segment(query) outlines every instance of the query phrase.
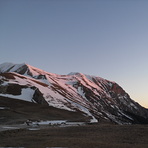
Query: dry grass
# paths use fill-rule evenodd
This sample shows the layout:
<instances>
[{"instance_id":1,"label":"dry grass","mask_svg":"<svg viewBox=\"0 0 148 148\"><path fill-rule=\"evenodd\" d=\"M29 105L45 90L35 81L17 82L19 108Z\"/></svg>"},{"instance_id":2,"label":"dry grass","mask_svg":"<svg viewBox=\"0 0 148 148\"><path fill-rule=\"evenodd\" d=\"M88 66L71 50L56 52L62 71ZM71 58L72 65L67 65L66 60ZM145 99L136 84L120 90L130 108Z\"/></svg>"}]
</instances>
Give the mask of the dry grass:
<instances>
[{"instance_id":1,"label":"dry grass","mask_svg":"<svg viewBox=\"0 0 148 148\"><path fill-rule=\"evenodd\" d=\"M0 133L0 146L11 146L16 147L20 146L29 147L43 148L48 147L62 147L83 148L147 148L148 146L148 125L123 125L125 126L117 125L106 124L104 125L90 125L74 127L63 127L65 128L57 127L48 127L47 129L43 129L39 131L17 130L8 131L4 131Z\"/></svg>"}]
</instances>

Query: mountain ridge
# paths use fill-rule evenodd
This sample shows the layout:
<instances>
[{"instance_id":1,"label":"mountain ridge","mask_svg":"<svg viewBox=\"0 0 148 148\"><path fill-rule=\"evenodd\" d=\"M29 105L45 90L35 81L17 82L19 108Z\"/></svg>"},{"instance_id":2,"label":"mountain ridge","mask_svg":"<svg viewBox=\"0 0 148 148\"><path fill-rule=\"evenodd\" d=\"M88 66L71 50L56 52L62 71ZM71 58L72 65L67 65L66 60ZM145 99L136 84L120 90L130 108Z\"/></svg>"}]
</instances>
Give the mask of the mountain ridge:
<instances>
[{"instance_id":1,"label":"mountain ridge","mask_svg":"<svg viewBox=\"0 0 148 148\"><path fill-rule=\"evenodd\" d=\"M75 111L79 110L92 117L92 120L97 122L98 120L103 119L111 121L120 124L126 124L137 123L142 122L135 118L139 116L147 121L148 117L148 111L133 100L130 97L117 83L99 77L93 76L88 75L76 72L77 73L71 73L67 75L63 75L53 74L34 67L28 64L19 64L5 63L0 65L0 96L7 96L24 100L41 104L48 104L49 106L53 106L62 109L70 110L71 111ZM19 95L10 94L10 89L12 92L12 88L16 88L16 94L18 93Z\"/></svg>"}]
</instances>

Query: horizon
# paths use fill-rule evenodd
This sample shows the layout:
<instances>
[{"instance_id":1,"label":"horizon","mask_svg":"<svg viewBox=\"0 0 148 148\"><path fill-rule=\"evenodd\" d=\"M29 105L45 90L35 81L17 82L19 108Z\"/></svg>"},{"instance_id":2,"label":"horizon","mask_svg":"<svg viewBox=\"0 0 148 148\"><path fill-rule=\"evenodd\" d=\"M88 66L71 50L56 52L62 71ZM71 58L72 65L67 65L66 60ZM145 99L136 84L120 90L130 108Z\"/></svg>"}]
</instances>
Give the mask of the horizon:
<instances>
[{"instance_id":1,"label":"horizon","mask_svg":"<svg viewBox=\"0 0 148 148\"><path fill-rule=\"evenodd\" d=\"M148 95L147 91L148 85L148 72L147 68L148 58L147 59L148 51L147 46L148 32L147 28L148 24L147 13L148 15L148 8L147 10L148 1L140 0L133 1L133 0L126 1L110 0L81 0L77 1L61 0L63 1L55 0L21 0L23 1L15 0L14 1L8 0L0 0L0 17L1 21L0 26L0 45L1 53L0 64L7 62L11 62L17 64L25 62L30 65L41 69L48 72L59 74L67 74L71 72L79 72L85 74L97 76L112 81L114 81L122 87L129 95L135 101L146 108L148 108Z\"/></svg>"}]
</instances>

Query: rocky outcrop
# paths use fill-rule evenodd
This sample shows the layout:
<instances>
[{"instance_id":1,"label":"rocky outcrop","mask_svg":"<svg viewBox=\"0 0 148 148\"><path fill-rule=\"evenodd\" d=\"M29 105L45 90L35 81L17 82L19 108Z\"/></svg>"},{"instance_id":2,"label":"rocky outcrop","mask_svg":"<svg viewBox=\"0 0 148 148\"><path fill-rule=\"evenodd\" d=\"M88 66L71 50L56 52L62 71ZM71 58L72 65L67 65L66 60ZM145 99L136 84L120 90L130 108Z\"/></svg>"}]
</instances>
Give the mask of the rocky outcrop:
<instances>
[{"instance_id":1,"label":"rocky outcrop","mask_svg":"<svg viewBox=\"0 0 148 148\"><path fill-rule=\"evenodd\" d=\"M48 104L43 96L43 95L38 88L34 87L31 88L35 90L32 100L33 100L37 103L39 104L48 105Z\"/></svg>"},{"instance_id":2,"label":"rocky outcrop","mask_svg":"<svg viewBox=\"0 0 148 148\"><path fill-rule=\"evenodd\" d=\"M5 94L17 95L21 95L21 92L22 86L21 86L17 84L10 84L8 85L3 85L5 86L1 85L0 88L0 93Z\"/></svg>"}]
</instances>

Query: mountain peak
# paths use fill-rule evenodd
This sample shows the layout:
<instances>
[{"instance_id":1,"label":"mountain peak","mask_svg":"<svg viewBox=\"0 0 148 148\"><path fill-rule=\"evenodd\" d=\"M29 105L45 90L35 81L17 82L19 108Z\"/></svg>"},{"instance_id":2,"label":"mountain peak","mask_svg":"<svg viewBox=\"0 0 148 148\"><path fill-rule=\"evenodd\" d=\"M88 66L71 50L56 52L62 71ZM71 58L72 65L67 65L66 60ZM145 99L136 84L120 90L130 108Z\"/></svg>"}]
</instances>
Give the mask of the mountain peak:
<instances>
[{"instance_id":1,"label":"mountain peak","mask_svg":"<svg viewBox=\"0 0 148 148\"><path fill-rule=\"evenodd\" d=\"M4 63L0 65L0 96L4 96L12 98L16 98L32 102L35 102L40 104L44 103L54 107L74 111L81 111L94 119L103 119L112 121L120 124L125 123L142 123L138 120L141 118L147 122L148 115L148 111L132 100L128 94L116 83L99 77L88 75L77 72L73 72L67 75L60 75L49 73L45 71L24 63L22 64Z\"/></svg>"},{"instance_id":2,"label":"mountain peak","mask_svg":"<svg viewBox=\"0 0 148 148\"><path fill-rule=\"evenodd\" d=\"M16 64L7 62L0 64L0 73L9 72L13 72L17 71L17 69L21 68L23 66L27 64L24 63L20 64Z\"/></svg>"},{"instance_id":3,"label":"mountain peak","mask_svg":"<svg viewBox=\"0 0 148 148\"><path fill-rule=\"evenodd\" d=\"M75 75L79 74L79 72L71 72L67 75Z\"/></svg>"},{"instance_id":4,"label":"mountain peak","mask_svg":"<svg viewBox=\"0 0 148 148\"><path fill-rule=\"evenodd\" d=\"M37 68L25 63L19 64L17 64L5 62L5 63L0 64L0 73L1 73L16 72L20 74L22 74L28 76L29 76L44 75L46 74L44 73L48 73L42 70Z\"/></svg>"},{"instance_id":5,"label":"mountain peak","mask_svg":"<svg viewBox=\"0 0 148 148\"><path fill-rule=\"evenodd\" d=\"M71 72L67 75L85 75L85 74L78 72Z\"/></svg>"}]
</instances>

